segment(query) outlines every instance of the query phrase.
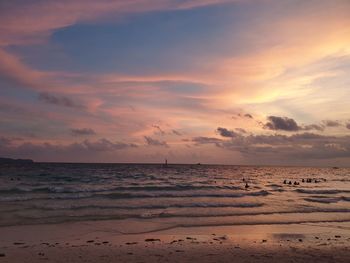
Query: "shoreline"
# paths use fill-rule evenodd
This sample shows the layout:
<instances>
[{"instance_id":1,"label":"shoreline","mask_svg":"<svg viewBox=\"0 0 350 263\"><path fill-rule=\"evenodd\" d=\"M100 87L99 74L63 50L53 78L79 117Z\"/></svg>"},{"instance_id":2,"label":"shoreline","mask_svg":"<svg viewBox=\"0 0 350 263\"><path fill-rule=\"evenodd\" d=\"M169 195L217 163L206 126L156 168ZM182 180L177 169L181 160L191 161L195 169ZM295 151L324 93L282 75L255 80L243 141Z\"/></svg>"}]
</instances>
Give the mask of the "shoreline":
<instances>
[{"instance_id":1,"label":"shoreline","mask_svg":"<svg viewBox=\"0 0 350 263\"><path fill-rule=\"evenodd\" d=\"M194 262L198 261L209 262L231 262L233 258L237 262L346 262L350 256L350 223L309 223L282 225L256 225L177 227L164 230L150 231L161 227L158 222L145 222L141 220L111 220L107 221L88 221L57 224L35 225L0 227L0 257L1 262L31 262L73 262ZM125 234L123 230L133 230L134 233ZM139 233L147 230L147 233Z\"/></svg>"},{"instance_id":2,"label":"shoreline","mask_svg":"<svg viewBox=\"0 0 350 263\"><path fill-rule=\"evenodd\" d=\"M322 211L284 211L276 212L268 211L244 213L209 215L187 216L177 215L179 216L163 216L159 217L155 216L138 217L114 218L109 216L105 218L101 217L97 218L90 217L74 218L66 218L65 220L59 221L53 219L53 221L37 222L34 221L26 223L4 224L0 224L0 228L13 227L19 227L47 225L77 224L87 222L107 222L111 221L116 222L139 222L144 225L146 225L150 222L156 223L160 226L164 224L171 227L168 228L187 227L210 227L233 226L275 225L305 224L310 223L350 223L350 214L348 209L329 209ZM153 232L165 230L169 227L165 228L155 229Z\"/></svg>"}]
</instances>

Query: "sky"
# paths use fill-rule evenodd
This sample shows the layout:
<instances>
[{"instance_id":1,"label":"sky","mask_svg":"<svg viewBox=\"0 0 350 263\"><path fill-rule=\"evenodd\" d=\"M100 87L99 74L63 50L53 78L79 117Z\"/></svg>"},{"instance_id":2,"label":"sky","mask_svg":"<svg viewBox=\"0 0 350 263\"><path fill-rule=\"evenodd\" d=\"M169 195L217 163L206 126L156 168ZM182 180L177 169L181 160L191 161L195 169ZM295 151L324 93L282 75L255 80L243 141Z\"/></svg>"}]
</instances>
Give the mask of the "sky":
<instances>
[{"instance_id":1,"label":"sky","mask_svg":"<svg viewBox=\"0 0 350 263\"><path fill-rule=\"evenodd\" d=\"M350 166L350 1L346 0L103 0L2 0L0 4L0 157L29 158L37 161L78 162L164 162L165 157L171 163L212 163L223 164L270 165Z\"/></svg>"}]
</instances>

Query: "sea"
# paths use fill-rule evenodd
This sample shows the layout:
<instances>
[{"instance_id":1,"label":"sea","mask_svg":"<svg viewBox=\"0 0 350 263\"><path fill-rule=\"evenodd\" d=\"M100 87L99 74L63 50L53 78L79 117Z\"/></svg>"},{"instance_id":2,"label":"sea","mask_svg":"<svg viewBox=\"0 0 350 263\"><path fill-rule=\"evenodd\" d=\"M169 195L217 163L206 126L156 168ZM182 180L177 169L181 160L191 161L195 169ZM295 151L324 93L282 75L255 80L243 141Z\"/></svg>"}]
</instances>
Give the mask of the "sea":
<instances>
[{"instance_id":1,"label":"sea","mask_svg":"<svg viewBox=\"0 0 350 263\"><path fill-rule=\"evenodd\" d=\"M0 226L7 226L60 223L77 221L114 220L130 220L163 222L170 227L183 226L246 225L271 224L301 224L327 222L350 222L350 168L279 167L265 166L192 165L170 164L166 166L161 164L110 164L35 163L20 165L0 165Z\"/></svg>"}]
</instances>

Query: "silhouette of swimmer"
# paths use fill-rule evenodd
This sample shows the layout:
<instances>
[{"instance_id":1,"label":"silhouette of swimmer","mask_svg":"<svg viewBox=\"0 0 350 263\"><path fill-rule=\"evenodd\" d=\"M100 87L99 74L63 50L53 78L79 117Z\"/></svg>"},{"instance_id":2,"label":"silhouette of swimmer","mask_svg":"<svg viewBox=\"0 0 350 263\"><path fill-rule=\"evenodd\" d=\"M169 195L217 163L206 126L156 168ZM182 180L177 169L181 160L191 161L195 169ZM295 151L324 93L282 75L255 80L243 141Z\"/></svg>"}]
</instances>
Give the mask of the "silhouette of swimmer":
<instances>
[{"instance_id":1,"label":"silhouette of swimmer","mask_svg":"<svg viewBox=\"0 0 350 263\"><path fill-rule=\"evenodd\" d=\"M290 180L288 184L291 185L292 183Z\"/></svg>"},{"instance_id":2,"label":"silhouette of swimmer","mask_svg":"<svg viewBox=\"0 0 350 263\"><path fill-rule=\"evenodd\" d=\"M248 187L249 189L249 186L247 182L245 185L246 190Z\"/></svg>"},{"instance_id":3,"label":"silhouette of swimmer","mask_svg":"<svg viewBox=\"0 0 350 263\"><path fill-rule=\"evenodd\" d=\"M284 179L283 184L287 184L287 180L285 180Z\"/></svg>"}]
</instances>

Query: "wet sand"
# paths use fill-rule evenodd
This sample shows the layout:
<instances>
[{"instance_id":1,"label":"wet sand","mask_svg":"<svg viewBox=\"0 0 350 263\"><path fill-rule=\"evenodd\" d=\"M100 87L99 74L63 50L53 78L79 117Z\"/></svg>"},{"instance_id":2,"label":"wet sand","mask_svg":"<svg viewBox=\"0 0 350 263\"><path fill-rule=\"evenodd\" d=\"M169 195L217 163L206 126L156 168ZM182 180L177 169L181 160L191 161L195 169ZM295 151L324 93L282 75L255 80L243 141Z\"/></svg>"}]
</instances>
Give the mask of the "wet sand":
<instances>
[{"instance_id":1,"label":"wet sand","mask_svg":"<svg viewBox=\"0 0 350 263\"><path fill-rule=\"evenodd\" d=\"M325 223L274 225L266 225L199 227L179 227L166 229L164 225L160 226L151 222L137 221L117 221L109 221L81 222L45 225L0 227L0 262L143 262L349 262L350 254L350 223ZM160 228L165 230L155 231Z\"/></svg>"}]
</instances>

